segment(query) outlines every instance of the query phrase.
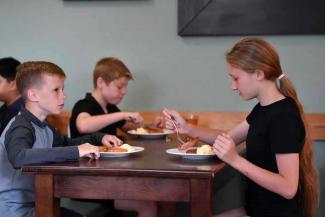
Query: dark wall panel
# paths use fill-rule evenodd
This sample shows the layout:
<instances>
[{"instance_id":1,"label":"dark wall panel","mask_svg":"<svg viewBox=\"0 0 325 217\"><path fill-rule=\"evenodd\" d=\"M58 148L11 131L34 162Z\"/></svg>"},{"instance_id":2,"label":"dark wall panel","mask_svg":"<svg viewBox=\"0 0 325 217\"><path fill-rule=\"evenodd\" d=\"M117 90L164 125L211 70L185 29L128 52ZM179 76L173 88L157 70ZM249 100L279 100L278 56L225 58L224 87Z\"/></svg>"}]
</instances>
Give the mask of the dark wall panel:
<instances>
[{"instance_id":1,"label":"dark wall panel","mask_svg":"<svg viewBox=\"0 0 325 217\"><path fill-rule=\"evenodd\" d=\"M209 0L205 1L189 0L178 0L178 34L182 36L190 36L201 35L205 36L216 35L246 35L255 34L253 35L268 34L274 35L281 34L325 34L325 1L319 0Z\"/></svg>"}]
</instances>

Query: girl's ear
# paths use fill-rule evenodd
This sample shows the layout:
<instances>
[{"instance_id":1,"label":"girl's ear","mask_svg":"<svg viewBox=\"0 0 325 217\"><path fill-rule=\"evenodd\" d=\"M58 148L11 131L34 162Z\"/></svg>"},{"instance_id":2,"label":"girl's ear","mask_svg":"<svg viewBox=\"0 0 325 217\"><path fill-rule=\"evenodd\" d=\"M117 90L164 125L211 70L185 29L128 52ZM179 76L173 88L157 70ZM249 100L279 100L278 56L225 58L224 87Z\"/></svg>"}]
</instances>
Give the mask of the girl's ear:
<instances>
[{"instance_id":1,"label":"girl's ear","mask_svg":"<svg viewBox=\"0 0 325 217\"><path fill-rule=\"evenodd\" d=\"M256 69L255 71L257 80L259 80L259 81L264 79L265 77L264 71L262 70Z\"/></svg>"},{"instance_id":2,"label":"girl's ear","mask_svg":"<svg viewBox=\"0 0 325 217\"><path fill-rule=\"evenodd\" d=\"M32 89L28 89L27 92L27 98L29 101L36 102L39 100L38 97L37 91L31 88Z\"/></svg>"}]
</instances>

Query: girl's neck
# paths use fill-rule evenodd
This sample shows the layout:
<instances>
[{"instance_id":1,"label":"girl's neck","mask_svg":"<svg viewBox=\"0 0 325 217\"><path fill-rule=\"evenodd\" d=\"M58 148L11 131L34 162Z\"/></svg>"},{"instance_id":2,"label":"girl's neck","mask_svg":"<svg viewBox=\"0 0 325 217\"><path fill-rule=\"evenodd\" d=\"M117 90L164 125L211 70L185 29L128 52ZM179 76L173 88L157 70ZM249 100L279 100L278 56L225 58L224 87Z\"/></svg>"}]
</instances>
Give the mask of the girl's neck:
<instances>
[{"instance_id":1,"label":"girl's neck","mask_svg":"<svg viewBox=\"0 0 325 217\"><path fill-rule=\"evenodd\" d=\"M266 106L283 99L286 97L279 91L275 82L266 82L260 90L258 95L257 98L259 102L262 106Z\"/></svg>"},{"instance_id":2,"label":"girl's neck","mask_svg":"<svg viewBox=\"0 0 325 217\"><path fill-rule=\"evenodd\" d=\"M95 99L100 105L104 112L107 113L107 109L106 108L107 104L106 102L98 90L94 89L96 90L93 90L92 95Z\"/></svg>"}]
</instances>

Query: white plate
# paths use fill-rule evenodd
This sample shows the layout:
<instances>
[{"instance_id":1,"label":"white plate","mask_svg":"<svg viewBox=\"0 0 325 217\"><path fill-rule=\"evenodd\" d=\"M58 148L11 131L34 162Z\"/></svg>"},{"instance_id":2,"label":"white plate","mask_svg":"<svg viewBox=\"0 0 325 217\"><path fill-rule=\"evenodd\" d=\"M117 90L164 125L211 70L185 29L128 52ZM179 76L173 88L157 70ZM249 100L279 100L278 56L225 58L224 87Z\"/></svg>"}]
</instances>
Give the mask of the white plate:
<instances>
[{"instance_id":1,"label":"white plate","mask_svg":"<svg viewBox=\"0 0 325 217\"><path fill-rule=\"evenodd\" d=\"M216 157L216 155L214 154L198 154L186 153L186 151L181 151L177 148L171 148L173 149L168 149L167 148L166 153L173 155L181 156L181 157L185 159L202 160L208 159Z\"/></svg>"},{"instance_id":2,"label":"white plate","mask_svg":"<svg viewBox=\"0 0 325 217\"><path fill-rule=\"evenodd\" d=\"M143 147L133 146L132 145L132 150L128 152L100 152L100 156L103 157L123 157L128 156L135 153L143 151L144 149Z\"/></svg>"},{"instance_id":3,"label":"white plate","mask_svg":"<svg viewBox=\"0 0 325 217\"><path fill-rule=\"evenodd\" d=\"M139 133L135 130L129 130L128 132L129 134L139 136L143 138L150 138L152 139L161 138L169 134L173 134L174 132L170 130L166 129L165 130L164 128L162 133Z\"/></svg>"}]
</instances>

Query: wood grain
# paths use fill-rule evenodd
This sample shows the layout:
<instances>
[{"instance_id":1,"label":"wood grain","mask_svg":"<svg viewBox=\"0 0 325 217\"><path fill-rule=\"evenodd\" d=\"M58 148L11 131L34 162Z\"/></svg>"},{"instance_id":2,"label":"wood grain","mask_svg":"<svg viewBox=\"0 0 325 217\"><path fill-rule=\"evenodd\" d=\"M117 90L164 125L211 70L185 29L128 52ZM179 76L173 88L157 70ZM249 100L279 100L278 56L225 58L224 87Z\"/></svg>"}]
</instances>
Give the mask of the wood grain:
<instances>
[{"instance_id":1,"label":"wood grain","mask_svg":"<svg viewBox=\"0 0 325 217\"><path fill-rule=\"evenodd\" d=\"M59 199L53 197L54 193L53 184L53 175L49 174L36 174L35 177L35 203L38 204L43 204L43 206L38 206L36 210L35 208L35 213L36 217L58 217L60 216L60 212Z\"/></svg>"},{"instance_id":2,"label":"wood grain","mask_svg":"<svg viewBox=\"0 0 325 217\"><path fill-rule=\"evenodd\" d=\"M150 178L137 178L137 179L125 177L116 177L106 176L102 177L98 176L66 176L62 175L55 178L55 188L59 190L55 193L55 197L69 197L76 198L99 199L120 199L141 200L164 201L182 201L186 202L190 200L189 191L188 193L189 183L187 179L172 179ZM136 189L135 186L139 186Z\"/></svg>"}]
</instances>

